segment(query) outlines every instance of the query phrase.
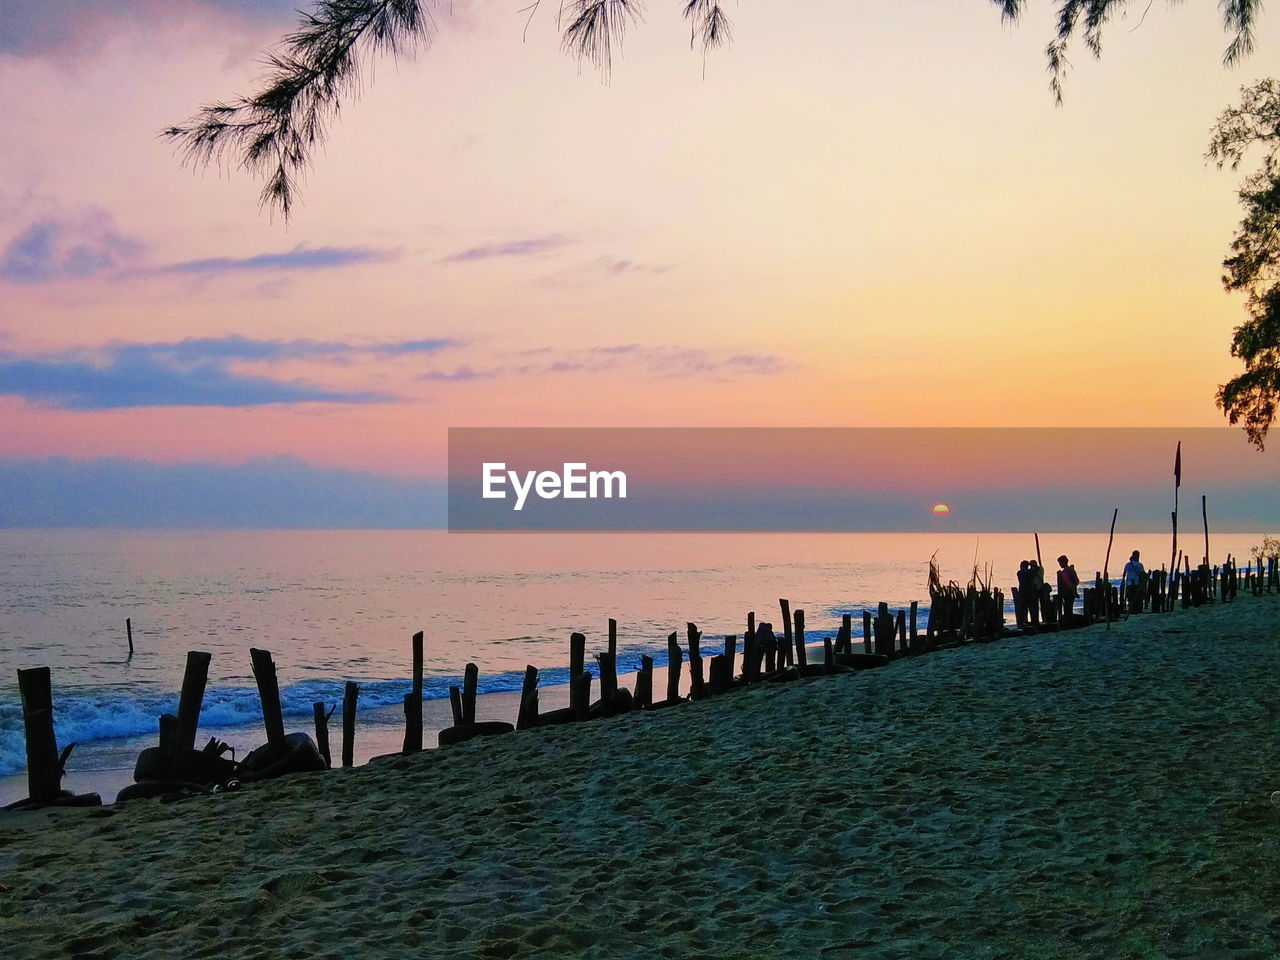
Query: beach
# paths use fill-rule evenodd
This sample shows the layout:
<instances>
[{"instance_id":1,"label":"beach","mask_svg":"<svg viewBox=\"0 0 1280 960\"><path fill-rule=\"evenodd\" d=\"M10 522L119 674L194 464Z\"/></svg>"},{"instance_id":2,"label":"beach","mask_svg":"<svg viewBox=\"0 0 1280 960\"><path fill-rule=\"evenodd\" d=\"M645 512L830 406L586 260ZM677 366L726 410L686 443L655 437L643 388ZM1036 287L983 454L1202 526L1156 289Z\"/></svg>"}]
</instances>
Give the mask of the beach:
<instances>
[{"instance_id":1,"label":"beach","mask_svg":"<svg viewBox=\"0 0 1280 960\"><path fill-rule=\"evenodd\" d=\"M1274 958L1280 945L1280 737L1280 596L1240 600L1075 631L1001 640L897 661L882 669L756 687L678 707L576 725L536 729L190 800L0 814L0 938L9 957L625 957L1018 958L1133 957Z\"/></svg>"}]
</instances>

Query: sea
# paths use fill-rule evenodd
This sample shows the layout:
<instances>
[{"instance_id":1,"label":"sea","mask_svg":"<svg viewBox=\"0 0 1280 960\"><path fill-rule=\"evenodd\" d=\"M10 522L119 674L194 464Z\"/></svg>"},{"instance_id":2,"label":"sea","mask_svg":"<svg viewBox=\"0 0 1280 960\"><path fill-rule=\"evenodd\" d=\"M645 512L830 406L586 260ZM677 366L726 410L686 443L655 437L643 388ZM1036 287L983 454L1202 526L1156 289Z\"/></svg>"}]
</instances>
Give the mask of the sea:
<instances>
[{"instance_id":1,"label":"sea","mask_svg":"<svg viewBox=\"0 0 1280 960\"><path fill-rule=\"evenodd\" d=\"M250 671L250 647L273 654L291 728L308 729L314 701L340 704L346 680L360 684L360 709L388 718L409 690L412 633L425 634L425 698L445 699L469 661L478 665L480 693L518 690L527 664L539 668L543 686L566 682L570 633L586 634L588 654L605 649L609 618L618 620L619 673L637 669L644 654L665 665L667 634L696 622L707 650L745 628L749 612L780 627L779 598L804 611L811 642L836 634L843 613L853 613L855 639L861 636L861 612L883 601L896 610L919 600L921 629L928 620L928 564L935 558L944 579L967 583L975 573L1009 593L1020 561L1037 557L1033 533L794 533L754 534L452 533L442 531L0 530L0 804L25 795L25 753L16 669L51 667L58 744L76 743L67 771L129 768L138 744L154 742L159 715L175 712L187 650L213 654L200 725L245 750L263 741L258 694ZM1066 553L1085 581L1103 566L1109 536L1103 532L1039 535L1039 549L1049 572ZM1170 534L1117 532L1109 567L1114 579L1134 548L1154 568L1170 562ZM1243 564L1263 534L1214 535L1210 549L1215 564L1231 553ZM132 624L133 654L129 653L125 619ZM1198 559L1203 540L1186 546Z\"/></svg>"}]
</instances>

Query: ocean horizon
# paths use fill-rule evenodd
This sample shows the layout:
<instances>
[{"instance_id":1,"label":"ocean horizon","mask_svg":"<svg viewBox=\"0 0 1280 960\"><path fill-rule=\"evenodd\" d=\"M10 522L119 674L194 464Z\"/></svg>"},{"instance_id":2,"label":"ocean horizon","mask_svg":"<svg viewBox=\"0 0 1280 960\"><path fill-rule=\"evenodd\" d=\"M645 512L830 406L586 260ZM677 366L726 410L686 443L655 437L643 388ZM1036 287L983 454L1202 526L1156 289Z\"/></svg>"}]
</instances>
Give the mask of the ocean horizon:
<instances>
[{"instance_id":1,"label":"ocean horizon","mask_svg":"<svg viewBox=\"0 0 1280 960\"><path fill-rule=\"evenodd\" d=\"M248 658L251 646L270 650L276 660L285 715L309 720L314 702L339 703L346 680L359 682L361 712L381 711L384 724L409 688L411 634L425 633L424 699L445 699L468 661L478 665L480 693L518 690L527 664L538 667L544 687L566 681L570 632L587 635L588 661L605 646L609 617L618 620L619 672L632 672L645 654L666 665L666 635L694 621L710 644L745 629L747 614L780 625L779 597L805 611L810 642L834 635L845 612L853 615L855 640L861 637L861 612L883 601L896 610L918 601L920 628L928 622L928 562L936 556L943 579L967 583L975 570L1005 591L1009 623L1013 621L1010 594L1019 561L1036 557L1033 533L665 534L452 534L441 531L54 530L0 532L0 568L7 588L0 599L0 776L22 772L25 760L16 669L51 667L58 744L76 743L69 771L122 762L112 743L155 734L159 715L175 711L188 649L213 654L201 718L202 731L217 730L243 752L261 740L261 712ZM1104 565L1106 533L1041 535L1041 554L1051 572L1058 554L1068 554L1085 581ZM1169 564L1170 535L1121 531L1117 532L1109 569L1114 580L1133 548L1154 568ZM1245 563L1262 533L1214 535L1210 547L1215 564L1229 553ZM1202 554L1203 538L1182 534L1181 544ZM125 619L132 622L134 653L129 657Z\"/></svg>"}]
</instances>

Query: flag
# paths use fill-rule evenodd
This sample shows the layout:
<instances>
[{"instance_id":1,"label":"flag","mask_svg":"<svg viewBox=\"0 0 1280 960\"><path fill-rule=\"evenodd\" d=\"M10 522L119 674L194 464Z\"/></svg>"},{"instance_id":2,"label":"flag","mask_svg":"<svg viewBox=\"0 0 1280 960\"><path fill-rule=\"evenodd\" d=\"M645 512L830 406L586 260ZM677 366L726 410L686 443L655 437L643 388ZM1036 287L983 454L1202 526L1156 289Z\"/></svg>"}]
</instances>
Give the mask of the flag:
<instances>
[{"instance_id":1,"label":"flag","mask_svg":"<svg viewBox=\"0 0 1280 960\"><path fill-rule=\"evenodd\" d=\"M1181 445L1179 440L1177 445L1174 468L1175 488L1180 487L1182 467L1181 466Z\"/></svg>"}]
</instances>

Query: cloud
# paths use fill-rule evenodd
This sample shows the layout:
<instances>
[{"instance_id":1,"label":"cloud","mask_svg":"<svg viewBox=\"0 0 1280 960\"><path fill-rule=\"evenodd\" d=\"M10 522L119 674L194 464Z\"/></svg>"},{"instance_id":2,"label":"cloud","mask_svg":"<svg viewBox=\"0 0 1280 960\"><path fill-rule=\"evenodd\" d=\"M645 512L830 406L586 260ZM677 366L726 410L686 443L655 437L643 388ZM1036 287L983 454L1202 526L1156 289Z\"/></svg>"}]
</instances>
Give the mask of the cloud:
<instances>
[{"instance_id":1,"label":"cloud","mask_svg":"<svg viewBox=\"0 0 1280 960\"><path fill-rule=\"evenodd\" d=\"M386 355L398 355L432 353L445 349L461 346L462 342L449 338L436 338L430 339L407 340L376 344L368 348L373 352Z\"/></svg>"},{"instance_id":2,"label":"cloud","mask_svg":"<svg viewBox=\"0 0 1280 960\"><path fill-rule=\"evenodd\" d=\"M656 379L697 377L727 382L744 377L772 376L786 372L791 365L778 355L749 353L723 354L703 349L666 346L645 346L636 342L566 350L544 347L518 350L512 356L520 359L511 364L481 370L463 364L452 371L433 370L418 376L419 380L442 382L463 382L500 377L521 377L625 371L630 376Z\"/></svg>"},{"instance_id":3,"label":"cloud","mask_svg":"<svg viewBox=\"0 0 1280 960\"><path fill-rule=\"evenodd\" d=\"M104 350L112 356L123 358L159 359L179 363L243 361L254 362L277 362L291 360L322 360L340 358L361 354L392 356L435 353L461 345L461 341L450 338L440 338L365 342L323 341L308 339L253 339L238 334L220 337L190 338L173 342L111 342Z\"/></svg>"},{"instance_id":4,"label":"cloud","mask_svg":"<svg viewBox=\"0 0 1280 960\"><path fill-rule=\"evenodd\" d=\"M188 367L175 367L156 360L117 358L103 365L77 361L19 360L0 360L0 394L14 395L38 404L73 410L99 410L145 407L246 407L285 403L333 403L356 404L393 401L395 397L385 393L336 391L299 382L282 382L266 377L234 373L215 363L203 363Z\"/></svg>"},{"instance_id":5,"label":"cloud","mask_svg":"<svg viewBox=\"0 0 1280 960\"><path fill-rule=\"evenodd\" d=\"M193 260L172 264L158 268L161 272L205 275L261 271L313 270L392 260L397 255L390 251L364 247L308 247L300 245L293 250L280 253L264 253L242 258L222 257Z\"/></svg>"},{"instance_id":6,"label":"cloud","mask_svg":"<svg viewBox=\"0 0 1280 960\"><path fill-rule=\"evenodd\" d=\"M443 480L399 478L319 467L291 458L253 459L241 464L196 463L160 464L146 461L111 458L87 460L53 457L33 459L0 458L0 527L53 527L86 526L146 527L417 529L442 527L445 522L446 487Z\"/></svg>"},{"instance_id":7,"label":"cloud","mask_svg":"<svg viewBox=\"0 0 1280 960\"><path fill-rule=\"evenodd\" d=\"M451 372L435 370L420 375L418 379L430 381L443 381L447 382L470 381L495 377L501 373L501 369L491 370L477 370L467 365L461 365Z\"/></svg>"},{"instance_id":8,"label":"cloud","mask_svg":"<svg viewBox=\"0 0 1280 960\"><path fill-rule=\"evenodd\" d=\"M136 259L144 249L141 243L119 233L110 214L97 210L89 210L77 217L47 217L33 222L11 239L0 254L0 279L15 283L42 283L68 279L79 279L104 271L122 268Z\"/></svg>"},{"instance_id":9,"label":"cloud","mask_svg":"<svg viewBox=\"0 0 1280 960\"><path fill-rule=\"evenodd\" d=\"M169 0L64 0L5 0L0 6L0 55L55 58L84 50L85 46L96 47L114 34L152 28L160 23L171 23L187 19L203 18L208 22L226 21L228 12L242 25L248 23L268 23L284 28L297 20L297 0L200 0L178 5Z\"/></svg>"},{"instance_id":10,"label":"cloud","mask_svg":"<svg viewBox=\"0 0 1280 960\"><path fill-rule=\"evenodd\" d=\"M18 396L37 404L72 410L94 410L170 406L246 407L285 403L323 403L356 404L391 402L400 398L384 392L338 390L298 381L285 381L229 368L232 363L274 363L288 361L344 362L355 356L394 356L435 353L461 344L446 338L359 343L303 339L265 340L231 335L223 337L192 338L173 342L114 342L96 349L76 349L35 356L0 353L0 395Z\"/></svg>"},{"instance_id":11,"label":"cloud","mask_svg":"<svg viewBox=\"0 0 1280 960\"><path fill-rule=\"evenodd\" d=\"M451 263L470 262L500 258L510 258L537 257L563 248L572 242L567 238L556 234L542 237L505 242L472 248L442 257L442 261Z\"/></svg>"},{"instance_id":12,"label":"cloud","mask_svg":"<svg viewBox=\"0 0 1280 960\"><path fill-rule=\"evenodd\" d=\"M587 262L556 271L541 278L540 283L557 286L603 279L610 279L628 276L658 275L671 272L675 265L647 263L604 255Z\"/></svg>"}]
</instances>

